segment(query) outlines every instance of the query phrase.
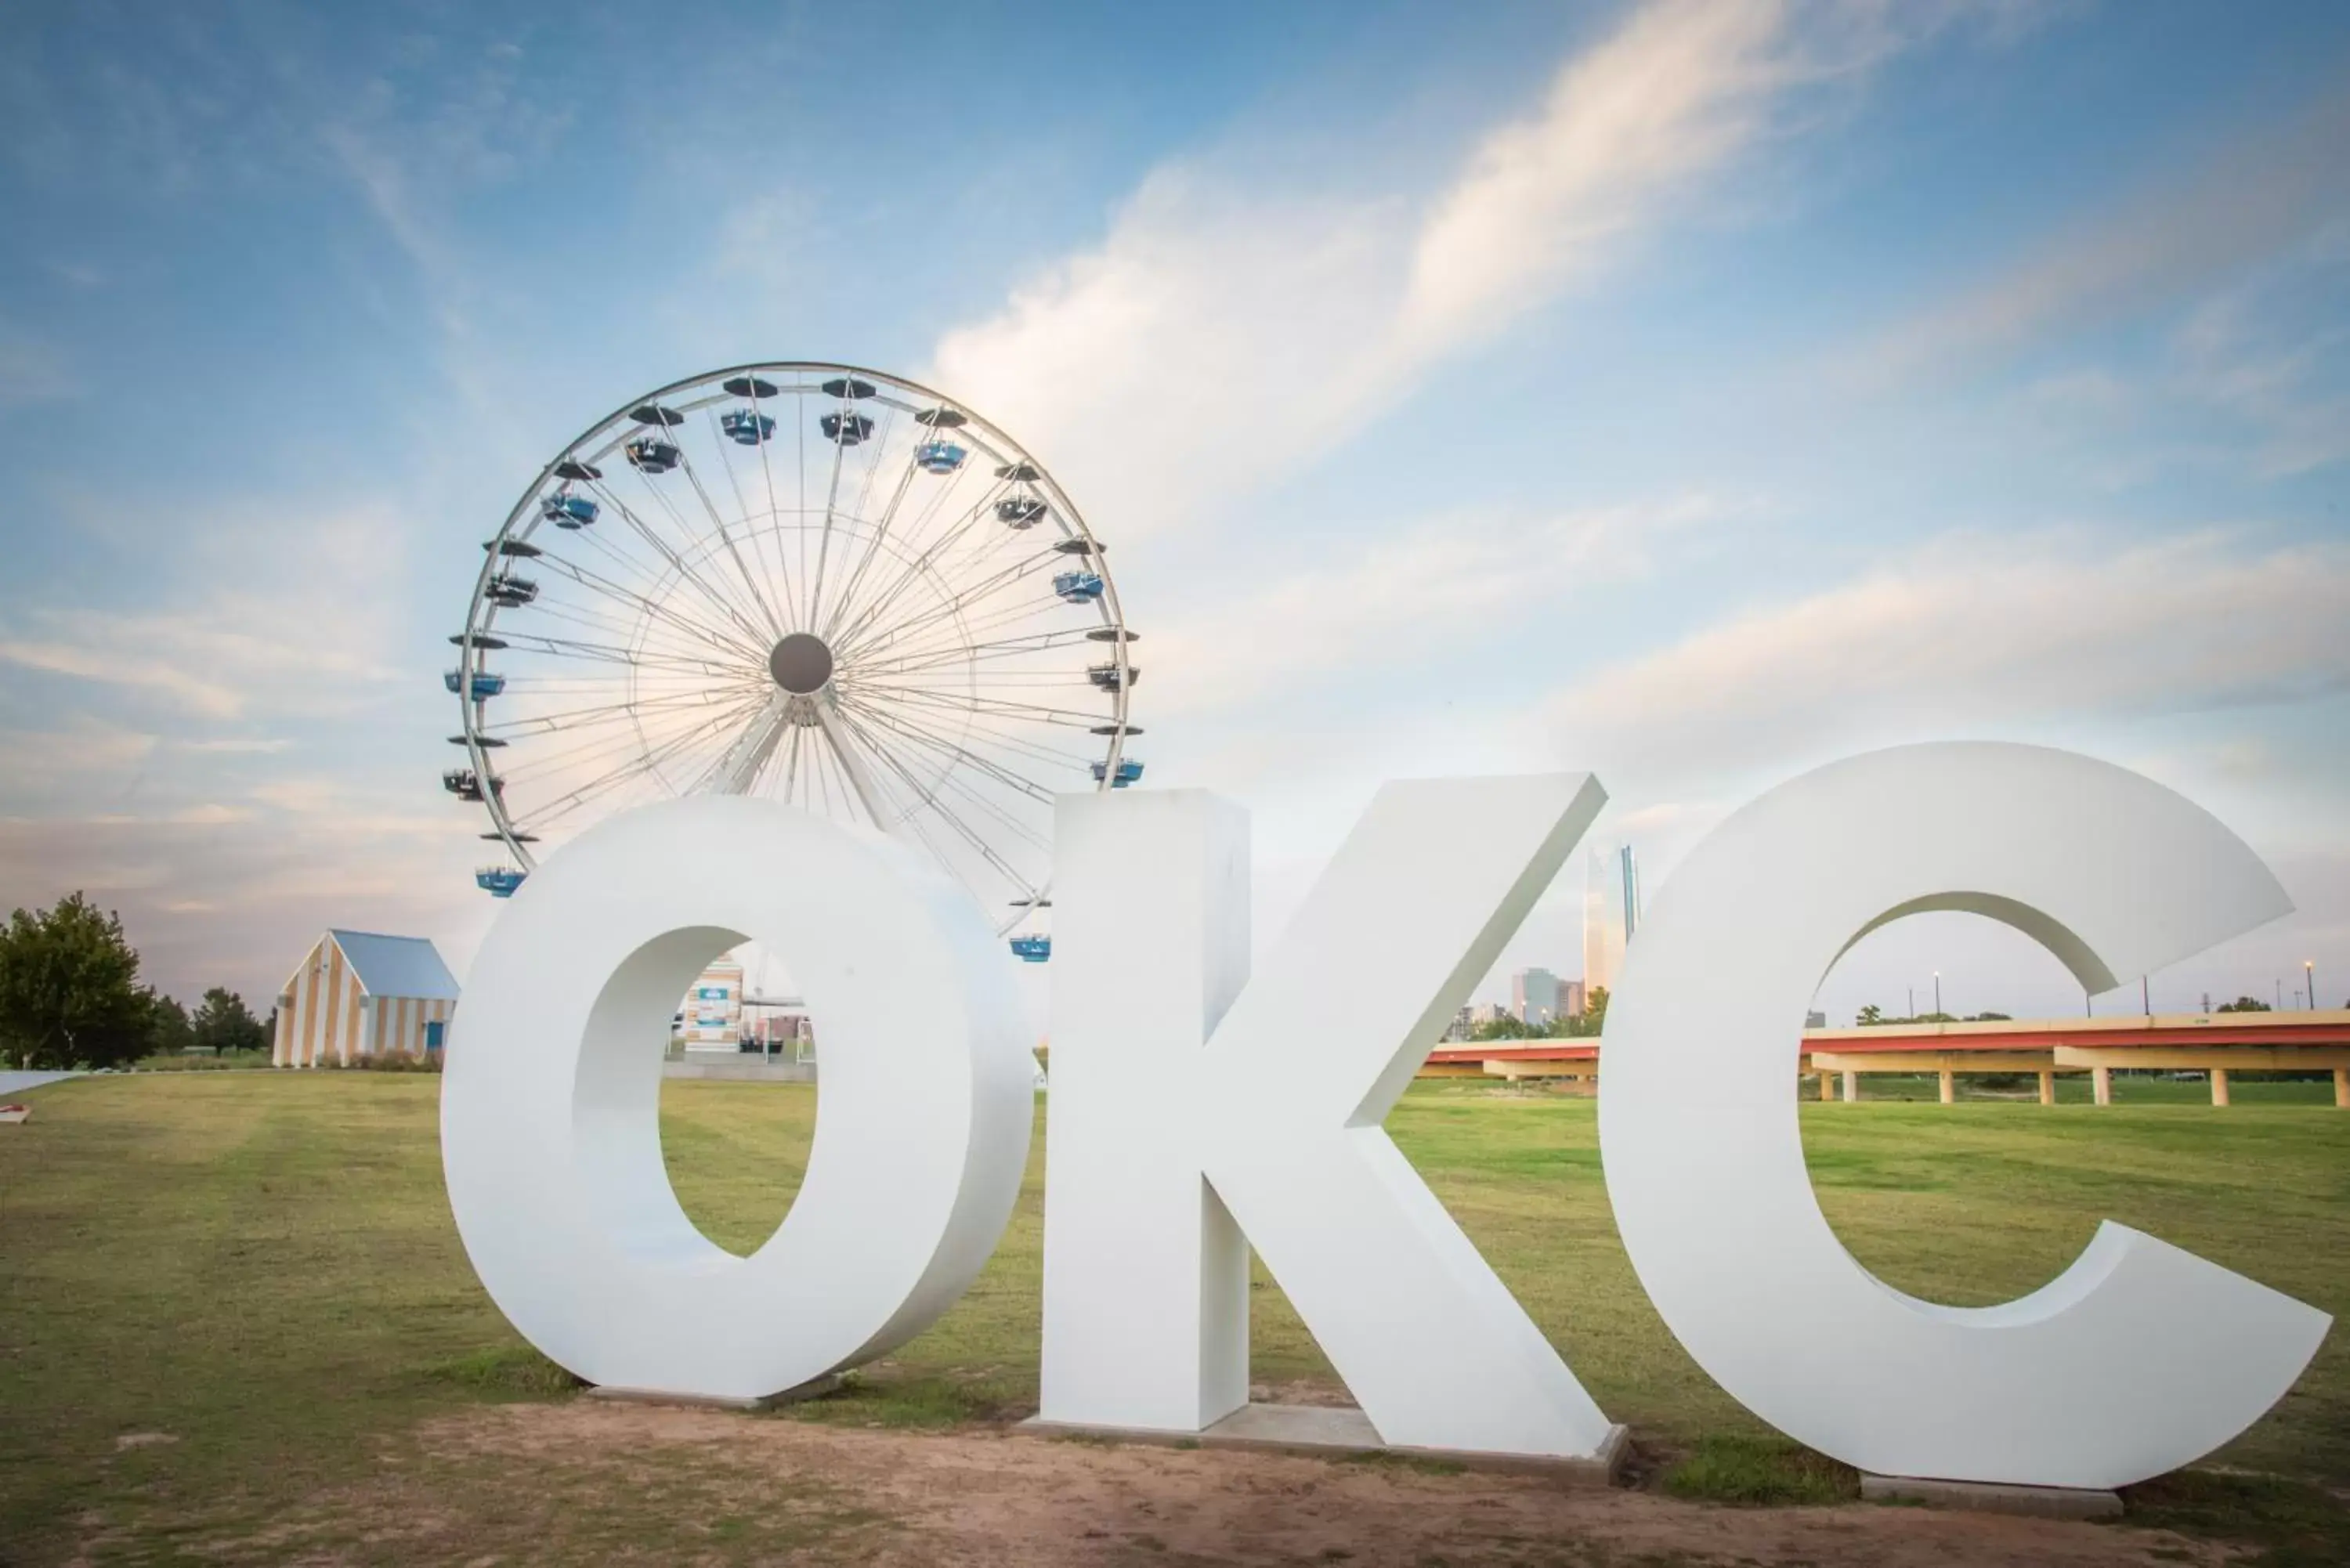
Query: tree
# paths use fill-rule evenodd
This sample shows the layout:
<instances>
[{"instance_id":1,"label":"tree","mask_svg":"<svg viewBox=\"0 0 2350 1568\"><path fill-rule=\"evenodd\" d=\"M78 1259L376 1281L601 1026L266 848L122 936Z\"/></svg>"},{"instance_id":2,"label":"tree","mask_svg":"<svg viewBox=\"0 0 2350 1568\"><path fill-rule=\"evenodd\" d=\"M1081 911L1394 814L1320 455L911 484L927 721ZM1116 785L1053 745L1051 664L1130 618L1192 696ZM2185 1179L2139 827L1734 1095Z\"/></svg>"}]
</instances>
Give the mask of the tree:
<instances>
[{"instance_id":1,"label":"tree","mask_svg":"<svg viewBox=\"0 0 2350 1568\"><path fill-rule=\"evenodd\" d=\"M0 940L0 1051L27 1067L57 1068L109 1066L136 1059L149 1050L156 1014L151 992L138 984L139 960L113 912L101 912L78 890L47 911L15 910Z\"/></svg>"},{"instance_id":2,"label":"tree","mask_svg":"<svg viewBox=\"0 0 2350 1568\"><path fill-rule=\"evenodd\" d=\"M1877 1004L1870 1003L1860 1009L1856 1016L1856 1026L1862 1027L1877 1026L1886 1022L1882 1009Z\"/></svg>"},{"instance_id":3,"label":"tree","mask_svg":"<svg viewBox=\"0 0 2350 1568\"><path fill-rule=\"evenodd\" d=\"M150 1035L150 1054L159 1055L178 1055L192 1044L189 1016L184 1007L172 997L158 994L153 998Z\"/></svg>"},{"instance_id":4,"label":"tree","mask_svg":"<svg viewBox=\"0 0 2350 1568\"><path fill-rule=\"evenodd\" d=\"M240 995L217 985L207 990L199 1007L190 1022L192 1042L199 1049L210 1049L217 1056L231 1051L252 1051L265 1048L269 1041L262 1023L249 1010Z\"/></svg>"},{"instance_id":5,"label":"tree","mask_svg":"<svg viewBox=\"0 0 2350 1568\"><path fill-rule=\"evenodd\" d=\"M1475 1024L1471 1038L1480 1041L1524 1038L1528 1033L1525 1024L1514 1015L1504 1012L1498 1016Z\"/></svg>"},{"instance_id":6,"label":"tree","mask_svg":"<svg viewBox=\"0 0 2350 1568\"><path fill-rule=\"evenodd\" d=\"M1586 1036L1596 1036L1602 1033L1610 995L1608 988L1602 986L1594 986L1588 992L1583 1019L1583 1033Z\"/></svg>"},{"instance_id":7,"label":"tree","mask_svg":"<svg viewBox=\"0 0 2350 1568\"><path fill-rule=\"evenodd\" d=\"M2214 1011L2222 1013L2235 1013L2266 1012L2272 1011L2271 1005L2250 996L2241 996L2233 1002L2222 1004Z\"/></svg>"}]
</instances>

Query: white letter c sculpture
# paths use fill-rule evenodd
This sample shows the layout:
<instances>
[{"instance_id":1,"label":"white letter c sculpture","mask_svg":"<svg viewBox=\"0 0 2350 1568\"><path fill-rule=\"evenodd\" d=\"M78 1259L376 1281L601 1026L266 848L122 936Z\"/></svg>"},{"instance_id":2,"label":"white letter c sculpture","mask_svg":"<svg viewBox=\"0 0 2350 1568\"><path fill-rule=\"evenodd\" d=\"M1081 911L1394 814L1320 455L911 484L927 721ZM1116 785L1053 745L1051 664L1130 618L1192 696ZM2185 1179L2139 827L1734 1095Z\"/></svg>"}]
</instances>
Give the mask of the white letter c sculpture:
<instances>
[{"instance_id":1,"label":"white letter c sculpture","mask_svg":"<svg viewBox=\"0 0 2350 1568\"><path fill-rule=\"evenodd\" d=\"M1683 1346L1730 1394L1784 1433L1877 1474L2084 1488L2126 1485L2199 1459L2244 1429L2285 1393L2314 1355L2332 1321L2323 1313L2144 1233L2106 1221L2076 1262L2045 1288L1997 1307L1957 1310L1908 1297L1871 1275L1835 1239L1811 1189L1796 1115L1798 1026L1819 980L1850 944L1888 919L1931 909L1964 909L2007 922L2049 947L2093 992L2185 957L2290 911L2289 899L2256 856L2215 819L2174 793L2124 770L2068 753L2010 744L1934 744L1879 752L1822 768L1755 800L1714 832L1665 884L1630 948L1604 1029L1600 1125L1606 1179L1622 1237L1644 1287Z\"/></svg>"},{"instance_id":2,"label":"white letter c sculpture","mask_svg":"<svg viewBox=\"0 0 2350 1568\"><path fill-rule=\"evenodd\" d=\"M501 1311L547 1356L597 1385L709 1397L764 1397L876 1356L919 1333L953 1303L990 1255L1017 1198L1034 1120L1034 1064L1003 955L968 894L889 839L766 801L699 796L627 812L589 831L536 870L483 943L460 1010L442 1087L442 1147L448 1193L469 1258ZM733 1256L702 1237L679 1206L662 1161L658 1109L663 1049L679 1001L711 958L749 938L781 952L827 1035L820 1115L802 1188L779 1230L751 1257Z\"/></svg>"}]
</instances>

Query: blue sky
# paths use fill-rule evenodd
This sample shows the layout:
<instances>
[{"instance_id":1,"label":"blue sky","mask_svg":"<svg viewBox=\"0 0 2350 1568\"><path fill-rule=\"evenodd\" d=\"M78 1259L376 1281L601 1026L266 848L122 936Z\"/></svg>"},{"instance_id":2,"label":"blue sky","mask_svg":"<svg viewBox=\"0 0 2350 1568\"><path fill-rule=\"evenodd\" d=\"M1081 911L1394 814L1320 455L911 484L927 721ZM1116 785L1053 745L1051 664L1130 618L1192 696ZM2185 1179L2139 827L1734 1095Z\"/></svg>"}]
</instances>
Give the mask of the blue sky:
<instances>
[{"instance_id":1,"label":"blue sky","mask_svg":"<svg viewBox=\"0 0 2350 1568\"><path fill-rule=\"evenodd\" d=\"M1273 932L1382 777L1575 765L1599 773L1653 888L1706 827L1764 786L1855 749L1930 737L2062 743L2147 772L2213 809L2270 859L2301 913L2151 981L2158 1010L2292 983L2314 959L2324 1002L2350 995L2350 10L1928 1L1912 5L972 6L900 16L829 7L63 6L19 13L0 88L0 906L81 888L122 911L157 980L184 994L220 980L263 997L326 923L432 934L461 968L494 907L471 886L479 823L435 787L452 717L438 675L488 533L560 443L631 394L723 362L831 358L912 374L972 403L1044 457L1110 543L1129 622L1147 637L1150 783L1212 786L1256 812L1261 931ZM2061 971L2017 938L1956 916L1889 927L1846 959L1822 993L1838 1014L1943 973L1950 1006L2033 1012L2080 1005ZM1566 888L1503 960L1578 967Z\"/></svg>"}]
</instances>

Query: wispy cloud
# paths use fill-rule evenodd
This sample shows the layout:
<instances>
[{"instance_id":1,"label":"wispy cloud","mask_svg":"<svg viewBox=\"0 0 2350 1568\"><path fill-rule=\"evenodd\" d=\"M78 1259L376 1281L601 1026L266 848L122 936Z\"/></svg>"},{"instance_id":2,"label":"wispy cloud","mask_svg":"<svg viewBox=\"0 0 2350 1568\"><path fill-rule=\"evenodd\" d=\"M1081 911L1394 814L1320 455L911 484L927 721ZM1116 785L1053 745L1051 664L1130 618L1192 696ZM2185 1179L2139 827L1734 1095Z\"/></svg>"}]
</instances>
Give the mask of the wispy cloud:
<instances>
[{"instance_id":1,"label":"wispy cloud","mask_svg":"<svg viewBox=\"0 0 2350 1568\"><path fill-rule=\"evenodd\" d=\"M2261 551L2240 535L2210 533L2120 549L2077 538L2069 545L1947 538L1853 582L1793 603L1731 618L1663 649L1596 670L1549 701L1539 717L1544 730L1573 735L1596 767L1633 760L1656 776L1814 760L1836 749L1970 732L2015 733L2051 719L2119 719L2310 700L2350 691L2350 620L2338 612L2350 590L2350 546L2323 545Z\"/></svg>"},{"instance_id":2,"label":"wispy cloud","mask_svg":"<svg viewBox=\"0 0 2350 1568\"><path fill-rule=\"evenodd\" d=\"M1105 240L1029 279L994 316L946 334L931 374L1017 431L1082 495L1116 510L1122 532L1145 532L1192 516L1202 504L1312 459L1365 418L1405 398L1430 369L1617 265L1686 198L1755 148L1798 90L1855 77L1932 26L1950 8L1927 8L1898 26L1877 6L1840 6L1798 15L1786 6L1669 0L1641 7L1609 38L1563 63L1540 105L1492 129L1435 192L1353 189L1318 167L1315 184L1265 182L1263 150L1162 165L1116 213Z\"/></svg>"},{"instance_id":3,"label":"wispy cloud","mask_svg":"<svg viewBox=\"0 0 2350 1568\"><path fill-rule=\"evenodd\" d=\"M182 514L192 543L179 560L180 590L164 603L137 611L88 604L0 600L0 664L135 692L162 710L205 721L236 720L257 714L311 715L345 711L358 691L406 678L392 652L398 604L387 590L400 580L404 567L397 517L387 509L308 510L278 502L266 510L224 504L217 515ZM212 737L225 749L253 744L244 737Z\"/></svg>"},{"instance_id":4,"label":"wispy cloud","mask_svg":"<svg viewBox=\"0 0 2350 1568\"><path fill-rule=\"evenodd\" d=\"M2282 123L2266 125L2218 148L2183 175L2168 171L2126 199L2085 219L1978 284L1893 326L1851 356L1843 369L1857 381L1870 386L1908 379L2018 348L2049 329L2070 330L2210 287L2236 269L2272 255L2338 218L2350 200L2350 164L2340 150L2350 143L2350 82L2337 77L2315 99Z\"/></svg>"},{"instance_id":5,"label":"wispy cloud","mask_svg":"<svg viewBox=\"0 0 2350 1568\"><path fill-rule=\"evenodd\" d=\"M1471 654L1532 605L1550 614L1565 613L1581 594L1646 575L1659 547L1677 535L1750 509L1704 493L1693 493L1656 503L1592 509L1553 517L1464 516L1441 519L1368 543L1338 561L1304 566L1238 593L1222 592L1189 608L1173 605L1145 653L1156 677L1149 703L1153 713L1234 712L1269 693L1289 694L1338 671L1359 678L1425 663L1435 648Z\"/></svg>"}]
</instances>

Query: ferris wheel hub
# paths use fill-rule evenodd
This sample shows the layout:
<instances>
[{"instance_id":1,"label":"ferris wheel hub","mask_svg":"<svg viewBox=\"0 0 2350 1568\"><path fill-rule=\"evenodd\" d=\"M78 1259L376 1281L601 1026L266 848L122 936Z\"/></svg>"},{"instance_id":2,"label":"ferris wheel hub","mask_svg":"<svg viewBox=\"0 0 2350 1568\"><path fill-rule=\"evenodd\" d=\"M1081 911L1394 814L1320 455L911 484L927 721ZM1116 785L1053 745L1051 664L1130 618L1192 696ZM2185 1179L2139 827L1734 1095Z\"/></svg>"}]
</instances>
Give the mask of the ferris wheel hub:
<instances>
[{"instance_id":1,"label":"ferris wheel hub","mask_svg":"<svg viewBox=\"0 0 2350 1568\"><path fill-rule=\"evenodd\" d=\"M811 632L795 632L782 638L771 650L767 662L772 678L785 693L803 698L821 691L830 680L835 666L834 655L826 641Z\"/></svg>"}]
</instances>

